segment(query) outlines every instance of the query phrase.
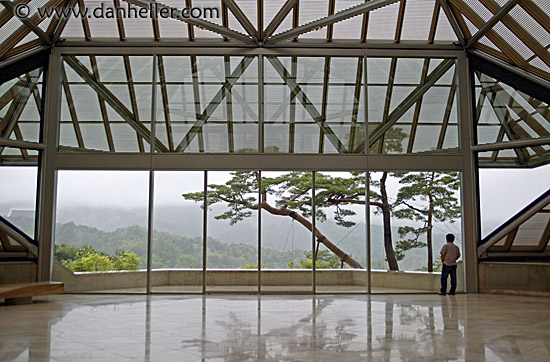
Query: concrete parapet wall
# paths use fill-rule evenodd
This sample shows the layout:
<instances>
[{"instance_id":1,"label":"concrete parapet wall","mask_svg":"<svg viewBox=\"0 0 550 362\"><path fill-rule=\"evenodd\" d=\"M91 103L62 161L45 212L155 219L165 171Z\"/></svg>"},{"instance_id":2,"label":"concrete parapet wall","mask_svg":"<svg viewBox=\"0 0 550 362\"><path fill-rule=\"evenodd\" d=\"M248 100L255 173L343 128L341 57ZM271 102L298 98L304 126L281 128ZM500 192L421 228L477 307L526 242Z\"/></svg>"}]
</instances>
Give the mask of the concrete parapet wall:
<instances>
[{"instance_id":1,"label":"concrete parapet wall","mask_svg":"<svg viewBox=\"0 0 550 362\"><path fill-rule=\"evenodd\" d=\"M511 262L481 262L479 265L479 290L483 293L489 293L522 294L550 296L550 263Z\"/></svg>"},{"instance_id":2,"label":"concrete parapet wall","mask_svg":"<svg viewBox=\"0 0 550 362\"><path fill-rule=\"evenodd\" d=\"M57 261L54 268L54 281L65 281L65 291L70 292L97 290L110 290L134 288L145 288L147 275L146 270L119 272L73 273ZM372 270L372 287L376 287L409 290L438 291L439 287L440 274L424 272L400 272ZM257 270L241 269L211 269L206 272L206 281L208 286L256 286L258 281L258 274ZM152 286L202 286L202 270L194 269L161 269L152 271ZM366 285L367 272L363 270L341 269L317 269L316 282L318 286L357 286ZM273 270L263 270L261 278L263 286L307 286L312 284L312 271L297 269L277 269ZM463 290L462 268L460 264L458 272L458 291Z\"/></svg>"}]
</instances>

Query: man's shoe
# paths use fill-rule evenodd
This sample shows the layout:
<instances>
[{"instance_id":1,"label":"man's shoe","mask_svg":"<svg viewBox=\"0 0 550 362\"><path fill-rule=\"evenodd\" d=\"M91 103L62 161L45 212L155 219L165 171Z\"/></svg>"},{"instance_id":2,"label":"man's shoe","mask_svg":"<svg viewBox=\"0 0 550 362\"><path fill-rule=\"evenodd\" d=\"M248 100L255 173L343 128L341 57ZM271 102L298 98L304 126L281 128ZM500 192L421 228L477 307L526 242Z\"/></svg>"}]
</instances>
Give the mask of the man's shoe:
<instances>
[{"instance_id":1,"label":"man's shoe","mask_svg":"<svg viewBox=\"0 0 550 362\"><path fill-rule=\"evenodd\" d=\"M445 293L440 293L442 292L438 293L438 295L444 296L447 294Z\"/></svg>"},{"instance_id":2,"label":"man's shoe","mask_svg":"<svg viewBox=\"0 0 550 362\"><path fill-rule=\"evenodd\" d=\"M455 295L454 291L453 293L449 293L449 295Z\"/></svg>"}]
</instances>

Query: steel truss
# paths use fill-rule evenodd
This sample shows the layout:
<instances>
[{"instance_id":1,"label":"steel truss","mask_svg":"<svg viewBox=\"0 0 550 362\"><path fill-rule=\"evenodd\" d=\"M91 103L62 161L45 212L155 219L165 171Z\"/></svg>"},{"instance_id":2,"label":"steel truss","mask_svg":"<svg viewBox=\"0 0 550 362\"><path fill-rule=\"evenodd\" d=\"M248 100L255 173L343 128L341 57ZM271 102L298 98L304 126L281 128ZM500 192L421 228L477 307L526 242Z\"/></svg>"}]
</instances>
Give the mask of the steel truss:
<instances>
[{"instance_id":1,"label":"steel truss","mask_svg":"<svg viewBox=\"0 0 550 362\"><path fill-rule=\"evenodd\" d=\"M39 149L41 165L39 239L44 241L39 250L40 270L39 279L50 279L55 202L56 174L57 170L148 170L152 173L157 170L277 170L460 171L462 175L463 230L465 240L478 240L477 227L476 154L481 151L493 150L492 161L497 161L498 149L514 148L520 165L528 167L550 161L546 147L549 134L536 125L531 113L524 109L522 120L535 130L540 139L528 140L507 108L518 109L521 105L516 100L503 98L501 88L484 83L481 97L492 104L500 123L500 133L493 145L474 145L475 135L472 96L473 84L464 48L482 50L538 77L550 79L540 64L550 66L548 48L519 24L512 10L519 6L544 29L550 32L548 17L530 0L509 0L503 7L493 0L479 0L493 15L485 20L462 0L435 0L428 39L424 41L402 41L407 5L405 0L374 0L337 12L334 0L329 0L327 16L308 24L299 24L299 1L287 0L268 25L263 26L262 7L258 9L258 24L253 24L243 9L233 0L223 0L221 24L177 18L186 23L188 38L171 41L162 38L158 21L152 20L154 40L128 40L123 19L117 19L117 41L94 40L88 19L81 19L85 41L59 41L66 22L52 22L45 31L38 26L44 19L33 16L0 46L0 66L8 66L11 58L40 46L54 47L50 59L45 109L40 109L41 97L31 83L33 75L21 77L17 86L27 90L17 101L15 88L0 96L0 104L10 104L9 117L4 117L1 124L0 152L7 147L19 148L22 157L13 161L36 164L36 158L28 154L30 150ZM236 89L253 59L258 59L258 151L250 154L206 154L204 126L225 100L228 151L235 152L235 103L245 99ZM68 69L75 72L96 93L109 152L92 152L83 133L79 112L75 107L69 107L69 117L78 147L57 147L61 96L70 105L76 102L67 73ZM446 149L450 153L412 154L420 132L422 104L428 90L455 65L444 115L436 142L436 151L443 151L454 101L458 110L458 145ZM288 154L267 154L263 142L264 63L274 68L284 85L289 102ZM331 57L355 56L352 114L349 140L340 138L327 120L327 98L331 87L330 76ZM165 58L170 55L186 55L190 57L194 122L182 139L176 138L174 116L171 112ZM392 57L382 124L369 131L367 61L369 57ZM150 55L154 57L154 70L150 84L153 96L150 126L140 118L136 83L131 65L131 55ZM391 100L399 57L421 56L425 58L419 83L392 112ZM321 107L314 105L309 90L296 81L300 56L319 56L321 50L324 58ZM101 55L121 55L130 102L126 106L107 86L97 67L97 58ZM296 154L297 112L303 107L318 128L318 151L323 152L326 138L337 154ZM223 81L212 99L201 99L198 58L202 55L224 56ZM368 25L376 10L400 2L394 39L376 41L368 38ZM18 118L31 96L44 117L44 139L38 143L25 140L18 126ZM404 155L383 154L387 133L407 110L414 110ZM107 105L133 130L139 153L118 153ZM349 40L334 39L335 24L355 16L361 17L361 39ZM464 249L468 291L476 291L476 249L467 244ZM444 13L457 37L457 43L435 41L438 20ZM533 53L526 58L497 30L504 25ZM50 4L85 7L84 0L51 0ZM197 29L215 32L220 39L199 39L194 34ZM550 120L544 104L532 98L525 100ZM318 40L306 39L302 35L313 31L326 32L326 37ZM243 29L238 31L228 27L230 13ZM0 13L0 28L11 18L8 9ZM39 39L20 45L20 41L33 31ZM233 56L243 59L235 69L231 69L229 59ZM286 18L293 24L290 29L277 31ZM198 154L184 153L192 143L197 144ZM139 6L149 6L150 0L130 0ZM87 68L77 56L89 57L91 68ZM445 59L430 71L433 58ZM280 61L280 57L290 57L289 69ZM157 101L164 119L157 122ZM478 30L471 34L466 21L474 25ZM156 132L161 122L166 131L165 135ZM525 147L530 147L536 156L529 155ZM360 107L365 111L361 124ZM517 165L515 159L506 165Z\"/></svg>"}]
</instances>

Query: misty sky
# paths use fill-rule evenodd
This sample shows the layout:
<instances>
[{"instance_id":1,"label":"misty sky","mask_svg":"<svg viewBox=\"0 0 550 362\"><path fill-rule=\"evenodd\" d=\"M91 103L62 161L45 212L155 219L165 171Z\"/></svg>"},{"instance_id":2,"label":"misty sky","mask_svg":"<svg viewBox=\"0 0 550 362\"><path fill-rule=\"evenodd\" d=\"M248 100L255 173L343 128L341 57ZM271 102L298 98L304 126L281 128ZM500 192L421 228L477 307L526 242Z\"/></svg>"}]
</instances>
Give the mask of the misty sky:
<instances>
[{"instance_id":1,"label":"misty sky","mask_svg":"<svg viewBox=\"0 0 550 362\"><path fill-rule=\"evenodd\" d=\"M149 172L137 171L61 171L58 177L58 203L60 207L64 205L122 206L126 208L147 207ZM493 229L549 188L550 183L550 165L533 169L481 169L480 174L480 188L483 230ZM0 204L15 208L32 208L34 204L34 191L36 183L36 169L25 167L0 167ZM203 184L203 172L157 172L155 180L156 185L155 200L156 205L183 203L182 193L200 191ZM208 183L223 183L228 177L226 172L210 172Z\"/></svg>"}]
</instances>

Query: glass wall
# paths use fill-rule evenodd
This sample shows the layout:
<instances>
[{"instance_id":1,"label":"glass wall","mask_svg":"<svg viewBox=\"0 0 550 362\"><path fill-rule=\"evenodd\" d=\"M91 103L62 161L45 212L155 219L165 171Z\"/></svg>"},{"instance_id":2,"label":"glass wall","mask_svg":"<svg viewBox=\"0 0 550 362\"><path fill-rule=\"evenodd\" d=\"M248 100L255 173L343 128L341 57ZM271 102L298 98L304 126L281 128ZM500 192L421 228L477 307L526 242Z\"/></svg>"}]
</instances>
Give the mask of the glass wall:
<instances>
[{"instance_id":1,"label":"glass wall","mask_svg":"<svg viewBox=\"0 0 550 362\"><path fill-rule=\"evenodd\" d=\"M207 246L207 260L206 287L207 291L216 291L225 290L258 292L258 286L258 201L258 172L208 172L208 189ZM228 270L238 270L238 273L232 273Z\"/></svg>"},{"instance_id":2,"label":"glass wall","mask_svg":"<svg viewBox=\"0 0 550 362\"><path fill-rule=\"evenodd\" d=\"M371 287L373 292L423 292L439 290L439 273L442 267L440 252L445 242L445 236L450 233L455 236L455 243L463 254L460 194L460 174L456 172L445 173L435 172L370 172L370 215ZM463 265L460 257L457 269L458 291L463 291Z\"/></svg>"},{"instance_id":3,"label":"glass wall","mask_svg":"<svg viewBox=\"0 0 550 362\"><path fill-rule=\"evenodd\" d=\"M453 172L370 172L369 177L369 198L370 212L367 216L366 172L315 172L311 172L207 171L155 171L154 176L154 192L152 246L152 292L284 292L365 293L368 289L368 234L370 238L371 286L372 292L436 292L439 288L439 277L442 266L439 255L447 233L455 234L455 243L463 252L460 196L460 173ZM148 172L100 172L64 171L59 174L56 238L56 277L70 276L68 290L96 290L143 291L146 285ZM458 292L463 291L463 264L458 260ZM258 221L258 184L261 179L261 217ZM205 213L205 176L208 207ZM315 224L311 205L315 205Z\"/></svg>"},{"instance_id":4,"label":"glass wall","mask_svg":"<svg viewBox=\"0 0 550 362\"><path fill-rule=\"evenodd\" d=\"M368 153L391 154L437 152L458 153L457 78L456 63L455 59L417 58L397 58L367 58L368 100Z\"/></svg>"},{"instance_id":5,"label":"glass wall","mask_svg":"<svg viewBox=\"0 0 550 362\"><path fill-rule=\"evenodd\" d=\"M548 183L546 180L550 179L550 166L548 165L532 169L481 169L479 172L479 188L481 220L481 239L487 236L505 222L548 190Z\"/></svg>"},{"instance_id":6,"label":"glass wall","mask_svg":"<svg viewBox=\"0 0 550 362\"><path fill-rule=\"evenodd\" d=\"M149 173L141 171L58 171L57 209L55 233L54 280L65 282L65 290L69 292L93 291L112 292L144 292L147 280L147 234Z\"/></svg>"},{"instance_id":7,"label":"glass wall","mask_svg":"<svg viewBox=\"0 0 550 362\"><path fill-rule=\"evenodd\" d=\"M315 200L316 214L317 243L315 251L316 257L316 291L321 292L365 292L367 287L366 212L366 194L365 186L366 174L362 172L317 172L315 178L316 196Z\"/></svg>"},{"instance_id":8,"label":"glass wall","mask_svg":"<svg viewBox=\"0 0 550 362\"><path fill-rule=\"evenodd\" d=\"M259 154L288 154L334 154L363 154L366 170L369 155L437 153L459 156L456 58L268 55L243 55L131 55L125 56L63 55L59 152L103 152L146 153L161 166L176 154L195 154L198 160L206 154ZM372 265L372 288L379 291L431 291L438 269L438 259L445 232L454 232L461 243L459 174L428 172L370 172L370 195L366 195L366 172L337 172L311 171L179 171L190 168L183 163L178 171L154 171L151 254L152 292L194 292L211 291L254 292L366 292L369 261ZM73 189L87 189L86 196L99 195L83 206L97 205L115 184L75 183L72 187L66 175L95 173L60 171L58 203L58 231L70 223L97 229L116 246L111 206L118 205L137 184L121 176L120 184L130 185L105 201L105 211L71 212L79 198L64 196ZM141 216L134 239L138 243L120 243L119 248L105 248L98 242L88 246L101 256L114 260L117 254L135 252L136 269L145 268L147 252L148 171L139 173L145 189L129 204ZM426 214L435 201L427 194L436 189L430 182L442 182L450 193L441 208L449 213L431 211L430 221ZM69 254L88 244L69 242L56 234L56 243L66 245ZM405 278L414 274L425 275L430 282L408 283ZM97 173L93 180L132 174L127 172ZM266 169L285 170L274 162ZM118 229L133 226L123 222Z\"/></svg>"},{"instance_id":9,"label":"glass wall","mask_svg":"<svg viewBox=\"0 0 550 362\"><path fill-rule=\"evenodd\" d=\"M458 135L456 58L331 56L264 56L262 73L257 56L189 55L125 56L65 55L63 59L60 128L60 151L150 152L149 144L155 136L155 151L161 153L249 153L320 154L365 153L384 154L437 153L458 154ZM155 103L155 135L151 135L151 107ZM156 91L152 93L152 78L156 79Z\"/></svg>"},{"instance_id":10,"label":"glass wall","mask_svg":"<svg viewBox=\"0 0 550 362\"><path fill-rule=\"evenodd\" d=\"M312 292L312 236L311 232L312 214L311 202L312 188L312 172L262 172L262 236L261 245L262 263L261 290L269 292L286 291Z\"/></svg>"},{"instance_id":11,"label":"glass wall","mask_svg":"<svg viewBox=\"0 0 550 362\"><path fill-rule=\"evenodd\" d=\"M153 273L152 292L202 292L203 276L203 239L204 171L155 171L154 176L154 198L152 252L152 265Z\"/></svg>"},{"instance_id":12,"label":"glass wall","mask_svg":"<svg viewBox=\"0 0 550 362\"><path fill-rule=\"evenodd\" d=\"M18 228L32 238L34 238L35 218L35 211L37 192L37 176L38 168L34 166L25 166L11 167L5 166L0 168L0 216Z\"/></svg>"},{"instance_id":13,"label":"glass wall","mask_svg":"<svg viewBox=\"0 0 550 362\"><path fill-rule=\"evenodd\" d=\"M61 108L59 127L59 150L63 152L90 151L125 152L148 152L151 141L151 106L152 94L153 58L149 56L71 56L63 56ZM162 148L160 142L157 147Z\"/></svg>"}]
</instances>

